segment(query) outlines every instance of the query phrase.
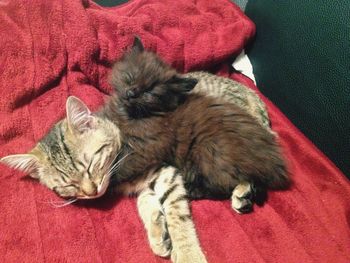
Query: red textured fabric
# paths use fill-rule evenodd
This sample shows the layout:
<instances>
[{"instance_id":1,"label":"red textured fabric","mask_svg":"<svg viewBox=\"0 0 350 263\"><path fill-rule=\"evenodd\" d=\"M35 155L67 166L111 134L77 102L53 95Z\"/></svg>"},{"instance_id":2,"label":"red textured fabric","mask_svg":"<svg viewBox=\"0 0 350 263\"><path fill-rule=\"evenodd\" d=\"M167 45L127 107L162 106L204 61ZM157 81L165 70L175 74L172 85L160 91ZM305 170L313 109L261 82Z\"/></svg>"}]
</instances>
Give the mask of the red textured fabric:
<instances>
[{"instance_id":1,"label":"red textured fabric","mask_svg":"<svg viewBox=\"0 0 350 263\"><path fill-rule=\"evenodd\" d=\"M225 75L225 68L220 66L226 59L235 57L254 33L254 25L241 12L238 7L225 0L197 1L180 0L134 1L116 8L102 8L91 2L66 0L58 1L34 0L29 4L16 0L2 0L0 7L0 156L28 151L45 134L52 124L64 116L66 98L70 95L78 96L94 109L103 102L103 97L111 91L106 80L112 61L120 57L124 48L130 45L134 34L140 35L146 47L155 51L180 70L204 69L215 66L220 67L219 73ZM350 262L350 246L349 215L350 184L337 168L294 127L272 103L263 98L267 104L274 128L279 134L281 143L295 184L289 191L270 193L268 203L249 215L239 215L233 212L229 201L197 201L192 203L194 219L200 240L209 262ZM60 200L53 193L36 182L25 179L22 174L1 166L0 209L0 262L167 262L152 254L140 219L137 213L135 199L104 197L99 200L72 205L62 208L54 208L49 200ZM232 77L255 88L251 81L237 73Z\"/></svg>"}]
</instances>

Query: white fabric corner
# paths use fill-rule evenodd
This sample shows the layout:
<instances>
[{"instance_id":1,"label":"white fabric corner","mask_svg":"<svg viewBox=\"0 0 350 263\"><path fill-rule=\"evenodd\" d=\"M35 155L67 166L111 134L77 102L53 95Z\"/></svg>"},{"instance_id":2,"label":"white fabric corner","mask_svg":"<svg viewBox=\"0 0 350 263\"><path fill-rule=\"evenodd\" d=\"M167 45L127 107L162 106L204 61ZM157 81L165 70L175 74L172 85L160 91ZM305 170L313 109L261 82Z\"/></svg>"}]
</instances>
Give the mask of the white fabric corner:
<instances>
[{"instance_id":1,"label":"white fabric corner","mask_svg":"<svg viewBox=\"0 0 350 263\"><path fill-rule=\"evenodd\" d=\"M256 82L255 77L253 71L253 67L248 56L246 55L244 49L237 57L233 63L232 65L234 69L238 71L244 75L250 78L254 83L256 86Z\"/></svg>"}]
</instances>

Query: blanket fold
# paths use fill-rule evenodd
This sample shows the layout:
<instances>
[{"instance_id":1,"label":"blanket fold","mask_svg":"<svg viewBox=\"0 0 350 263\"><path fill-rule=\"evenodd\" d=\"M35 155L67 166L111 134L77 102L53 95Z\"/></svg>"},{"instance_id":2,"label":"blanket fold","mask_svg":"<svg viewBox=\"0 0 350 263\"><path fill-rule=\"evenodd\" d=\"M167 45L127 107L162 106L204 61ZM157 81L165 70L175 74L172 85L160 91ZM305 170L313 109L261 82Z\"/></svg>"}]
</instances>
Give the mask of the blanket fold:
<instances>
[{"instance_id":1,"label":"blanket fold","mask_svg":"<svg viewBox=\"0 0 350 263\"><path fill-rule=\"evenodd\" d=\"M65 0L60 1L34 0L29 4L19 0L0 1L0 156L16 153L24 153L33 147L52 125L65 115L65 100L70 94L79 97L95 110L112 90L108 83L108 75L112 64L132 42L134 35L139 35L147 48L156 52L179 70L186 72L192 70L205 70L216 66L218 74L233 78L255 89L254 83L238 73L230 74L227 70L227 61L239 54L255 33L255 26L234 4L226 0L177 0L135 0L114 8L103 8L91 1ZM267 104L273 127L278 134L294 182L291 190L270 193L268 202L262 207L256 207L254 214L238 215L233 212L229 201L211 201L205 200L192 202L193 216L201 243L209 262L350 262L350 249L349 212L350 184L337 168L289 122L275 106L260 94ZM168 262L153 255L149 247L145 232L137 213L135 199L106 196L100 199L59 208L53 207L60 199L43 186L26 178L20 173L1 165L0 216L0 262Z\"/></svg>"}]
</instances>

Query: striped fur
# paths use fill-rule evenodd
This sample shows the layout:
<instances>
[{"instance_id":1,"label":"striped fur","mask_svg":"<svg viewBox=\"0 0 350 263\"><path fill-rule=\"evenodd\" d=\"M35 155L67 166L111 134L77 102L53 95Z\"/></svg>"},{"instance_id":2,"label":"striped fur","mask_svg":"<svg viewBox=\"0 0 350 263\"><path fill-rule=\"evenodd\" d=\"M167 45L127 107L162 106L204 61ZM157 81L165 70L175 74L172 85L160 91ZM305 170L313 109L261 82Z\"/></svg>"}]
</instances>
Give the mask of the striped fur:
<instances>
[{"instance_id":1,"label":"striped fur","mask_svg":"<svg viewBox=\"0 0 350 263\"><path fill-rule=\"evenodd\" d=\"M170 253L172 261L182 263L188 262L195 263L202 263L207 262L200 246L192 218L186 191L183 182L181 175L174 167L167 167L161 169L156 173L150 187L146 188L139 196L137 202L139 213L144 223L147 232L150 245L154 253L160 256L168 256Z\"/></svg>"},{"instance_id":2,"label":"striped fur","mask_svg":"<svg viewBox=\"0 0 350 263\"><path fill-rule=\"evenodd\" d=\"M192 78L198 80L197 84L191 92L192 93L201 93L206 96L210 96L216 98L221 98L230 103L237 105L241 108L245 110L252 116L264 127L269 131L272 132L270 126L270 122L265 104L263 102L255 92L238 82L228 78L222 77L207 72L200 71L196 72L192 72L182 75L187 78Z\"/></svg>"},{"instance_id":3,"label":"striped fur","mask_svg":"<svg viewBox=\"0 0 350 263\"><path fill-rule=\"evenodd\" d=\"M1 159L2 162L12 167L26 172L62 197L69 198L95 198L105 192L109 183L109 170L113 164L121 145L119 129L109 121L92 115L88 108L76 98L72 97L67 103L67 107L68 111L67 118L57 123L49 132L28 154L10 155Z\"/></svg>"}]
</instances>

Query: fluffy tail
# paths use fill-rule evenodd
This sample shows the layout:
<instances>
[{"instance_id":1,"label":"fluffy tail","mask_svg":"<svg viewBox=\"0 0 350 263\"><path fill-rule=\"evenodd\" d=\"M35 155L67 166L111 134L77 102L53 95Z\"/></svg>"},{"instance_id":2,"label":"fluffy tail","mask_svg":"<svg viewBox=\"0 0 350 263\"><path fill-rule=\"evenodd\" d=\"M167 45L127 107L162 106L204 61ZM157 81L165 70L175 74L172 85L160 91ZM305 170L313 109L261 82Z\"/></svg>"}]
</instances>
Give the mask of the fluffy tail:
<instances>
[{"instance_id":1,"label":"fluffy tail","mask_svg":"<svg viewBox=\"0 0 350 263\"><path fill-rule=\"evenodd\" d=\"M279 147L276 143L262 145L260 149L254 148L254 153L248 161L239 165L238 172L236 167L236 171L241 179L251 182L258 186L268 189L277 190L282 190L286 189L290 186L291 182L284 159Z\"/></svg>"},{"instance_id":2,"label":"fluffy tail","mask_svg":"<svg viewBox=\"0 0 350 263\"><path fill-rule=\"evenodd\" d=\"M263 179L262 182L267 188L272 189L281 190L286 189L290 186L291 182L288 172L286 168L285 164L280 164L273 167L272 166L273 171L269 174L263 177L258 177L262 179Z\"/></svg>"},{"instance_id":3,"label":"fluffy tail","mask_svg":"<svg viewBox=\"0 0 350 263\"><path fill-rule=\"evenodd\" d=\"M275 148L275 151L265 157L263 161L263 165L258 168L260 168L257 173L252 176L255 183L260 184L268 189L278 190L282 190L286 189L290 186L291 182L289 174L285 163L279 150Z\"/></svg>"}]
</instances>

